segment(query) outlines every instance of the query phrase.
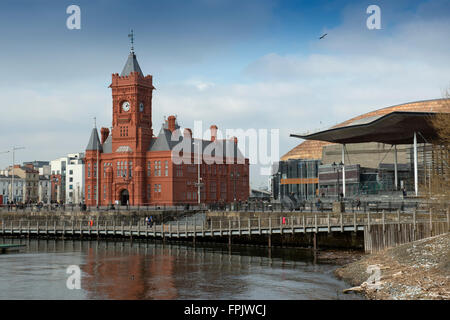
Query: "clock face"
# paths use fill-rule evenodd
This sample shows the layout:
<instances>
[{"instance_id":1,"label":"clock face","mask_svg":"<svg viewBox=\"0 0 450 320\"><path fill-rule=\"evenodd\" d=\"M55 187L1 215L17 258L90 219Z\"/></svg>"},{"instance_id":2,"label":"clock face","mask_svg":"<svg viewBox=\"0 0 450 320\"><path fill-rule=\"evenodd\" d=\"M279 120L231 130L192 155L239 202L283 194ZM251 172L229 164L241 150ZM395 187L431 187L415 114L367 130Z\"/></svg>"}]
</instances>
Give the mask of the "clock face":
<instances>
[{"instance_id":1,"label":"clock face","mask_svg":"<svg viewBox=\"0 0 450 320\"><path fill-rule=\"evenodd\" d=\"M130 109L130 103L127 101L126 101L122 103L122 107L123 111L128 112Z\"/></svg>"},{"instance_id":2,"label":"clock face","mask_svg":"<svg viewBox=\"0 0 450 320\"><path fill-rule=\"evenodd\" d=\"M140 112L143 112L144 110L144 104L141 102L139 105Z\"/></svg>"}]
</instances>

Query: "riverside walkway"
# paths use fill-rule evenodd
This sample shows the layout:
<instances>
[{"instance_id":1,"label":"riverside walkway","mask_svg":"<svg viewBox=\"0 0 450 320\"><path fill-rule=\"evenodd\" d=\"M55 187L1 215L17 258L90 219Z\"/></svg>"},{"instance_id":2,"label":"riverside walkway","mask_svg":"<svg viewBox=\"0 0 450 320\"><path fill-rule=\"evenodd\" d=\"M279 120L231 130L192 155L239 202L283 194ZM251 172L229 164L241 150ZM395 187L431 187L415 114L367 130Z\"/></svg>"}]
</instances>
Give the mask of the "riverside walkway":
<instances>
[{"instance_id":1,"label":"riverside walkway","mask_svg":"<svg viewBox=\"0 0 450 320\"><path fill-rule=\"evenodd\" d=\"M448 232L450 227L450 211L445 212L433 213L414 213L391 212L341 213L337 214L320 212L314 213L304 213L300 215L292 216L245 218L220 217L198 220L194 219L181 221L174 221L148 226L143 219L117 222L116 220L107 219L93 221L86 219L71 218L44 220L35 219L17 220L0 220L0 235L7 236L87 237L119 237L173 239L195 239L199 237L228 237L230 244L233 237L260 235L266 235L268 239L268 246L271 247L271 236L276 234L281 235L312 234L315 249L317 246L317 233L350 232L364 232L364 245L366 252L375 252L384 248Z\"/></svg>"}]
</instances>

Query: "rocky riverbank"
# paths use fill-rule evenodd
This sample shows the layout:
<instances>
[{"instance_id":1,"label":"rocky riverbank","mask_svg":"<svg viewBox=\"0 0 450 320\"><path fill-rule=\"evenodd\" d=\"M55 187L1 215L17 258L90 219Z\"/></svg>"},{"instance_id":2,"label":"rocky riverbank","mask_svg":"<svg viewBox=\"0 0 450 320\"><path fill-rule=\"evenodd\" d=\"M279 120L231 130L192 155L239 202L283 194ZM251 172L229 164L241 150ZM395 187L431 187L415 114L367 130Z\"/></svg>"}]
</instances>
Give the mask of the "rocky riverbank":
<instances>
[{"instance_id":1,"label":"rocky riverbank","mask_svg":"<svg viewBox=\"0 0 450 320\"><path fill-rule=\"evenodd\" d=\"M450 299L450 232L441 235L412 242L394 248L390 248L377 253L364 256L359 260L351 263L335 270L335 274L355 287L351 290L362 292L368 299L387 300Z\"/></svg>"}]
</instances>

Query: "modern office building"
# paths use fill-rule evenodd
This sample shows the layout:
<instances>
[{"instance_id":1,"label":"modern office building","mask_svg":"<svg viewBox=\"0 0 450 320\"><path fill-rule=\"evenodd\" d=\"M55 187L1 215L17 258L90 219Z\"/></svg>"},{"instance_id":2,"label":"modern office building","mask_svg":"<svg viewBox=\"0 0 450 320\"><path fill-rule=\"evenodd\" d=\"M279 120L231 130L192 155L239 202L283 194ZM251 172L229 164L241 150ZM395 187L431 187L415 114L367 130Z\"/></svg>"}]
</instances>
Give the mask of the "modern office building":
<instances>
[{"instance_id":1,"label":"modern office building","mask_svg":"<svg viewBox=\"0 0 450 320\"><path fill-rule=\"evenodd\" d=\"M306 139L304 141L281 157L281 162L303 161L307 160L318 161L317 182L317 195L336 196L342 192L347 197L367 194L394 193L404 189L411 194L418 194L418 185L426 185L430 182L431 168L433 156L430 142L437 136L430 123L430 117L439 113L450 113L450 99L435 99L397 105L377 110L352 118L329 129L317 132L302 134L291 134L292 137ZM283 185L293 185L287 188L295 189L298 182L307 183L303 180L289 180L280 176L277 181L274 174L274 182L279 181L279 185L273 184L273 194L280 194Z\"/></svg>"}]
</instances>

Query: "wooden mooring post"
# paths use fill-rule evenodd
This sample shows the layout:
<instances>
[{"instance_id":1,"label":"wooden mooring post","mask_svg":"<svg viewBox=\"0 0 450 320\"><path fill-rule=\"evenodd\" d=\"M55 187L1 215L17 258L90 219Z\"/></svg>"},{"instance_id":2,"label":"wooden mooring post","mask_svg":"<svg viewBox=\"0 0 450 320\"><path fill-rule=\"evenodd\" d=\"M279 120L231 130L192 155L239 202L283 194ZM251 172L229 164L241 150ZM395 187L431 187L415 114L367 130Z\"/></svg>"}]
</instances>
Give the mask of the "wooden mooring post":
<instances>
[{"instance_id":1,"label":"wooden mooring post","mask_svg":"<svg viewBox=\"0 0 450 320\"><path fill-rule=\"evenodd\" d=\"M315 214L314 217L314 221L315 231L313 232L317 233L318 231L317 215L318 214Z\"/></svg>"},{"instance_id":2,"label":"wooden mooring post","mask_svg":"<svg viewBox=\"0 0 450 320\"><path fill-rule=\"evenodd\" d=\"M313 250L316 251L317 251L317 232L314 232L313 235Z\"/></svg>"},{"instance_id":3,"label":"wooden mooring post","mask_svg":"<svg viewBox=\"0 0 450 320\"><path fill-rule=\"evenodd\" d=\"M130 226L129 224L130 230L129 232L130 234L129 237L130 235L130 240L133 240L132 229L132 222L130 219Z\"/></svg>"},{"instance_id":4,"label":"wooden mooring post","mask_svg":"<svg viewBox=\"0 0 450 320\"><path fill-rule=\"evenodd\" d=\"M193 241L194 246L196 242L196 219L194 216L194 226Z\"/></svg>"},{"instance_id":5,"label":"wooden mooring post","mask_svg":"<svg viewBox=\"0 0 450 320\"><path fill-rule=\"evenodd\" d=\"M327 222L328 232L329 234L331 230L330 227L330 213L328 213L327 216Z\"/></svg>"},{"instance_id":6,"label":"wooden mooring post","mask_svg":"<svg viewBox=\"0 0 450 320\"><path fill-rule=\"evenodd\" d=\"M268 242L268 247L271 248L272 240L271 242L272 229L272 225L271 220L272 220L269 216L269 227Z\"/></svg>"},{"instance_id":7,"label":"wooden mooring post","mask_svg":"<svg viewBox=\"0 0 450 320\"><path fill-rule=\"evenodd\" d=\"M231 221L232 220L228 219L229 224L228 239L228 245L231 246L232 242L231 226Z\"/></svg>"}]
</instances>

